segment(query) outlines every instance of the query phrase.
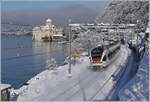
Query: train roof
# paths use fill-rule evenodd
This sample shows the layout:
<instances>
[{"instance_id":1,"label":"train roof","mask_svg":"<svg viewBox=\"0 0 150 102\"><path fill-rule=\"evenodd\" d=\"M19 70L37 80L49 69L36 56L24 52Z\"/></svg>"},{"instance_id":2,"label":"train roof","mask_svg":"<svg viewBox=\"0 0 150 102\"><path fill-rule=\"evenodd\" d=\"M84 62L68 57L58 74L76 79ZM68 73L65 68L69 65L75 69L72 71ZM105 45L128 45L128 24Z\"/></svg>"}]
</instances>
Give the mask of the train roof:
<instances>
[{"instance_id":1,"label":"train roof","mask_svg":"<svg viewBox=\"0 0 150 102\"><path fill-rule=\"evenodd\" d=\"M119 41L115 41L111 40L113 41L109 41L102 43L104 44L100 43L102 44L97 44L96 46L92 48L92 50L98 47L103 47L101 46L106 47L112 47L112 46L117 44L118 42L119 44Z\"/></svg>"}]
</instances>

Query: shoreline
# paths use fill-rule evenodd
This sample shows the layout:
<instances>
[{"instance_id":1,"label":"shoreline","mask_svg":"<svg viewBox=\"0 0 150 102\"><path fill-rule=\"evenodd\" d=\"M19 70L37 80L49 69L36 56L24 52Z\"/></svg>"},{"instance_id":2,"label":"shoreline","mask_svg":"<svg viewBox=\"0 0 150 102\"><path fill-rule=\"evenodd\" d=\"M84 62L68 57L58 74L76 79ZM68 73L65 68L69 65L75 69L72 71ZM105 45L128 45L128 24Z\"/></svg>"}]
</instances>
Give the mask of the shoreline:
<instances>
[{"instance_id":1,"label":"shoreline","mask_svg":"<svg viewBox=\"0 0 150 102\"><path fill-rule=\"evenodd\" d=\"M32 78L28 81L29 85L23 86L20 90L20 91L22 90L21 94L18 96L18 100L24 101L27 100L33 101L36 100L52 100L59 100L59 97L58 99L53 97L55 97L64 91L68 88L72 86L74 86L75 83L78 83L77 85L75 88L76 91L76 89L81 91L79 87L79 89L77 88L81 85L79 83L79 79L82 78L83 80L81 83L85 81L89 82L95 84L97 88L94 88L95 92L98 87L99 90L100 86L96 84L100 84L99 81L101 81L101 84L104 84L109 78L110 76L110 79L108 83L104 88L103 91L107 88L107 92L105 92L106 94L110 92L109 91L113 86L114 82L111 74L113 74L117 71L116 70L121 68L122 69L126 63L128 56L130 53L130 51L126 50L124 51L122 50L127 48L123 47L122 46L121 55L119 58L119 64L116 60L112 67L107 68L105 71L99 72L94 71L89 67L90 65L89 58L85 56L82 57L78 59L78 63L76 65L72 65L72 78L70 78L68 79L67 75L68 66L69 68L68 64L63 66L59 66L58 70L56 71L50 71L46 70L40 73L36 76ZM69 97L68 95L74 94L74 88L68 91L72 93L69 94L70 93L67 93L61 96L57 96L60 97L65 96L63 97ZM95 99L100 98L104 99L106 97L100 92L95 98ZM89 84L84 84L87 85L89 89L87 89L87 93L90 98L90 91L92 87L93 90L93 87L88 85L91 85ZM76 98L80 100L83 100L83 98L81 94L79 97L75 97L72 99ZM93 78L92 82L88 81L92 78L86 78L88 77L92 77L93 75L94 79ZM123 56L125 53L126 57L122 59L121 56ZM100 78L98 77L104 77L104 79L98 79ZM98 76L100 76L95 78L95 74ZM50 94L49 92L53 92L53 95L52 93ZM66 99L64 98L60 100L64 100ZM91 73L90 76L87 74ZM48 96L45 96L46 94L47 93ZM100 95L102 97L97 97ZM54 92L51 90L55 90ZM108 85L110 84L111 82L111 85ZM103 85L99 85L102 86L104 86ZM32 95L32 96L29 95L33 94ZM57 90L54 89L56 88ZM120 67L121 66L123 67ZM48 94L49 93L49 96ZM73 91L73 93L72 92Z\"/></svg>"}]
</instances>

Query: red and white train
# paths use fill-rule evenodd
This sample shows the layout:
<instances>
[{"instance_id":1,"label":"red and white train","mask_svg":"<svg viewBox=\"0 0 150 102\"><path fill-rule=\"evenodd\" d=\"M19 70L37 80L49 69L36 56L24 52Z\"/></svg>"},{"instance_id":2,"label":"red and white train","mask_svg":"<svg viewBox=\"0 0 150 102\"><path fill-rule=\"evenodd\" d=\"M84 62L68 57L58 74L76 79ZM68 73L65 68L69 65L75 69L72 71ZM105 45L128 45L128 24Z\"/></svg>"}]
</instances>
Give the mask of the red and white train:
<instances>
[{"instance_id":1,"label":"red and white train","mask_svg":"<svg viewBox=\"0 0 150 102\"><path fill-rule=\"evenodd\" d=\"M118 41L114 41L113 43L106 45L101 46L103 45L101 45L97 46L91 50L90 57L91 66L96 67L105 67L111 63L115 58L115 55L116 57L120 49L120 42Z\"/></svg>"}]
</instances>

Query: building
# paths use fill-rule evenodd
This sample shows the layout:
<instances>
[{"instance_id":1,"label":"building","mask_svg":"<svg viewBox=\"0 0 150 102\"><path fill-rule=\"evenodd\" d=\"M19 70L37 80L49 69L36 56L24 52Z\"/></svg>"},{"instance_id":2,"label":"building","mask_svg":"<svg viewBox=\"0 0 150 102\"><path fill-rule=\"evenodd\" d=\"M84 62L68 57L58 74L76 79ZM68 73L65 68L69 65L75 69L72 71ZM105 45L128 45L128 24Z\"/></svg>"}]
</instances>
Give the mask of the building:
<instances>
[{"instance_id":1,"label":"building","mask_svg":"<svg viewBox=\"0 0 150 102\"><path fill-rule=\"evenodd\" d=\"M63 28L56 28L55 25L54 26L51 19L47 19L46 21L46 25L43 25L38 27L34 27L32 31L32 39L36 41L52 41L63 37L64 32Z\"/></svg>"}]
</instances>

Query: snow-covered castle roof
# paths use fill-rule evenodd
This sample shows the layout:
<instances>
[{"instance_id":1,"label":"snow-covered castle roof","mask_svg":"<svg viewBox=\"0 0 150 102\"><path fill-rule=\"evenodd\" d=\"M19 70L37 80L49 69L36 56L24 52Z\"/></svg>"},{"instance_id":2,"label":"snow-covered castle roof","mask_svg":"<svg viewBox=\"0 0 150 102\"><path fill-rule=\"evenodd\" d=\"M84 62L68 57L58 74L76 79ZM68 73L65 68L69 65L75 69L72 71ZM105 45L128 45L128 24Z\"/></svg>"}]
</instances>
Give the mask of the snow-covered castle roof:
<instances>
[{"instance_id":1,"label":"snow-covered castle roof","mask_svg":"<svg viewBox=\"0 0 150 102\"><path fill-rule=\"evenodd\" d=\"M39 30L41 28L39 27L34 27L33 30Z\"/></svg>"},{"instance_id":2,"label":"snow-covered castle roof","mask_svg":"<svg viewBox=\"0 0 150 102\"><path fill-rule=\"evenodd\" d=\"M47 19L46 22L52 22L52 20L51 19Z\"/></svg>"}]
</instances>

